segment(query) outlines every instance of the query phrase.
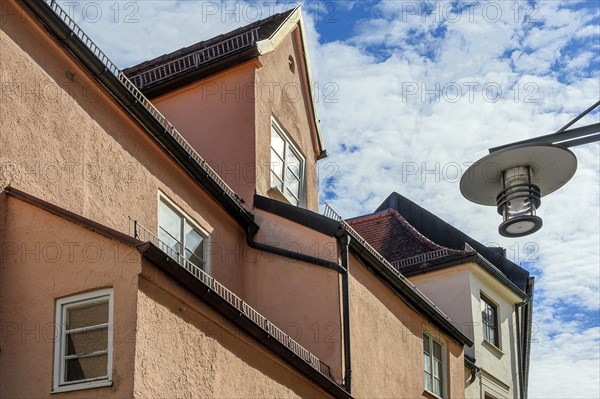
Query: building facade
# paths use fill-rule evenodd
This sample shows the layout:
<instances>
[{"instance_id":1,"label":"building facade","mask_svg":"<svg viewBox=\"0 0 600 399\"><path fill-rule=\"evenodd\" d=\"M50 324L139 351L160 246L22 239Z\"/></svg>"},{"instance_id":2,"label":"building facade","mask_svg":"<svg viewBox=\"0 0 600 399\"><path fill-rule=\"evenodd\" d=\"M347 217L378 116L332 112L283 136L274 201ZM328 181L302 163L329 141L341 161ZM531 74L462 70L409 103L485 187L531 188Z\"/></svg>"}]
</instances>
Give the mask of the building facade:
<instances>
[{"instance_id":1,"label":"building facade","mask_svg":"<svg viewBox=\"0 0 600 399\"><path fill-rule=\"evenodd\" d=\"M402 273L446 313L475 344L465 350L465 398L527 398L527 380L529 364L529 347L531 339L531 316L533 292L533 279L527 271L506 259L500 248L488 248L479 243L401 195L393 192L374 213L353 219L348 222Z\"/></svg>"},{"instance_id":2,"label":"building facade","mask_svg":"<svg viewBox=\"0 0 600 399\"><path fill-rule=\"evenodd\" d=\"M464 393L464 347L473 343L450 319L345 222L334 216L317 214L316 161L326 155L310 90L310 76L300 8L121 72L55 2L48 0L2 0L0 68L3 86L1 104L0 286L0 397L38 397L462 397ZM259 90L273 84L298 88L299 98L289 101L261 97ZM249 99L230 91L234 86L251 90ZM223 88L229 95L210 94Z\"/></svg>"}]
</instances>

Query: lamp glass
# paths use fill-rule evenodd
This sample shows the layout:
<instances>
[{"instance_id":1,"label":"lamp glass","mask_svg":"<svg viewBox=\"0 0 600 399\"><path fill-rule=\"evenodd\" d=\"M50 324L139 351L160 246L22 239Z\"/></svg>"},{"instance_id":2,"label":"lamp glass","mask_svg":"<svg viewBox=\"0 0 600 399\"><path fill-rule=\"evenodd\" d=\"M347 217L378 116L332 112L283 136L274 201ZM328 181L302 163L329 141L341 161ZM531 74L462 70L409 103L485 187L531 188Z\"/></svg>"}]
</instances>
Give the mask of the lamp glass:
<instances>
[{"instance_id":1,"label":"lamp glass","mask_svg":"<svg viewBox=\"0 0 600 399\"><path fill-rule=\"evenodd\" d=\"M498 211L503 217L503 222L499 227L499 231L501 235L509 237L517 237L530 234L538 230L542 225L542 220L536 214L536 210L541 204L539 187L531 183L533 174L532 169L528 166L517 166L503 171L502 176L502 184L503 190L498 194L497 201Z\"/></svg>"}]
</instances>

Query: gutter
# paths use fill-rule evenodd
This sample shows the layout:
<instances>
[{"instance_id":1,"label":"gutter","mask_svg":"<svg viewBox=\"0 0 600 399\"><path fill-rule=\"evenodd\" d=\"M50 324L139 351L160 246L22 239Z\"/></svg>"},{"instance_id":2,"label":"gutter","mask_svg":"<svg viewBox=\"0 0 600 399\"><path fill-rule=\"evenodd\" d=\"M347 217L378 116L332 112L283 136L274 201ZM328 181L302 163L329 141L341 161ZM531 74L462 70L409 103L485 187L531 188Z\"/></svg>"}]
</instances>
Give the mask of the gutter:
<instances>
[{"instance_id":1,"label":"gutter","mask_svg":"<svg viewBox=\"0 0 600 399\"><path fill-rule=\"evenodd\" d=\"M310 379L329 394L336 398L351 398L350 392L345 392L345 388L337 384L331 379L313 367L284 344L275 338L268 332L238 308L227 301L202 281L194 277L186 270L154 244L147 242L137 246L140 253L154 264L161 270L188 289L196 296L213 308L242 330L265 346L281 358ZM264 318L262 322L269 322ZM243 308L243 304L239 305Z\"/></svg>"},{"instance_id":2,"label":"gutter","mask_svg":"<svg viewBox=\"0 0 600 399\"><path fill-rule=\"evenodd\" d=\"M419 313L426 316L435 325L450 336L456 342L461 345L473 346L473 342L458 329L454 326L450 320L446 317L434 306L426 302L423 297L403 280L399 278L363 246L356 240L350 241L350 248L362 262L376 272L389 287L401 297Z\"/></svg>"},{"instance_id":3,"label":"gutter","mask_svg":"<svg viewBox=\"0 0 600 399\"><path fill-rule=\"evenodd\" d=\"M178 88L196 81L213 74L224 70L232 66L252 59L258 57L260 53L256 46L240 51L206 64L199 69L194 69L190 71L179 74L170 79L146 86L140 89L148 98L154 98Z\"/></svg>"},{"instance_id":4,"label":"gutter","mask_svg":"<svg viewBox=\"0 0 600 399\"><path fill-rule=\"evenodd\" d=\"M525 302L520 302L522 303L515 304L514 307L516 322L517 347L518 369L519 391L519 397L525 399L524 395L523 376L523 357L522 346L521 325L521 320L519 316L519 309L528 304Z\"/></svg>"},{"instance_id":5,"label":"gutter","mask_svg":"<svg viewBox=\"0 0 600 399\"><path fill-rule=\"evenodd\" d=\"M45 0L21 0L55 36L57 40L67 48L109 92L133 118L137 120L158 143L234 218L241 227L245 228L250 227L258 229L258 225L254 222L254 216L240 205L239 199L235 198L222 187L225 183L216 181L208 172L190 153L181 142L168 131L152 112L148 110L140 100L142 92L134 93L117 77L121 73L98 48L98 53L93 52L80 38L73 29L63 21L57 12L65 13L56 3L52 3L56 11L47 4ZM95 46L89 37L85 36L91 45ZM72 22L75 27L80 28ZM140 97L135 96L139 93Z\"/></svg>"},{"instance_id":6,"label":"gutter","mask_svg":"<svg viewBox=\"0 0 600 399\"><path fill-rule=\"evenodd\" d=\"M349 269L350 265L349 260L349 244L352 238L340 228L339 232L336 236L341 248L341 257L342 267L345 268L345 273L341 273L342 283L342 302L343 322L344 356L344 368L345 372L344 379L344 385L347 392L351 393L352 368L351 353L350 317L349 300Z\"/></svg>"},{"instance_id":7,"label":"gutter","mask_svg":"<svg viewBox=\"0 0 600 399\"><path fill-rule=\"evenodd\" d=\"M351 384L352 372L349 297L349 244L351 237L340 226L339 222L309 210L288 204L255 194L254 199L254 207L289 220L325 235L334 236L340 246L341 258L341 267L339 264L310 256L255 242L253 238L255 232L247 231L247 242L250 247L283 256L289 257L335 270L341 275L343 339L344 343L344 372L343 383L347 392L351 394Z\"/></svg>"},{"instance_id":8,"label":"gutter","mask_svg":"<svg viewBox=\"0 0 600 399\"><path fill-rule=\"evenodd\" d=\"M530 361L531 337L531 333L533 306L534 287L535 281L534 277L529 277L527 284L527 294L528 296L526 308L524 313L523 328L523 353L524 351L523 360L523 399L527 399L528 395L528 381Z\"/></svg>"},{"instance_id":9,"label":"gutter","mask_svg":"<svg viewBox=\"0 0 600 399\"><path fill-rule=\"evenodd\" d=\"M473 342L458 329L451 322L442 312L433 305L428 303L414 288L390 270L378 259L357 239L351 239L348 246L363 262L378 272L379 276L406 302L421 314L425 315L457 342L462 345L472 346ZM353 236L345 229L346 223L319 214L314 212L257 195L253 198L255 207L284 218L326 235L335 236L343 249L343 244L340 240L341 235ZM328 262L336 266L336 270L342 274L346 273L348 269L347 265L340 266L332 262ZM283 249L275 248L279 255ZM304 257L306 255L298 254Z\"/></svg>"},{"instance_id":10,"label":"gutter","mask_svg":"<svg viewBox=\"0 0 600 399\"><path fill-rule=\"evenodd\" d=\"M477 374L480 370L480 369L476 364L476 359L469 356L465 354L464 357L464 361L466 366L470 368L471 373L470 374L470 379L466 382L466 386L470 385L474 382L475 382Z\"/></svg>"},{"instance_id":11,"label":"gutter","mask_svg":"<svg viewBox=\"0 0 600 399\"><path fill-rule=\"evenodd\" d=\"M337 271L338 273L345 274L346 272L345 268L334 262L319 258L288 250L255 241L254 237L257 232L257 229L248 228L246 231L246 243L252 248L262 251L285 257L320 266Z\"/></svg>"}]
</instances>

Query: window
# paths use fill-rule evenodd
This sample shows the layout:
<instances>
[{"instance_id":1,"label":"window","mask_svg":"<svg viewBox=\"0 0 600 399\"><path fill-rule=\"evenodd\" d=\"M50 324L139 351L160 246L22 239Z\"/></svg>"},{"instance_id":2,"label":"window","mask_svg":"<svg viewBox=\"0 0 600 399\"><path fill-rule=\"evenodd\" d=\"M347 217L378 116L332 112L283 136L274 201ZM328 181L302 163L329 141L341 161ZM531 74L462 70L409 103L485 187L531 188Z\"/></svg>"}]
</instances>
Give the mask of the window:
<instances>
[{"instance_id":1,"label":"window","mask_svg":"<svg viewBox=\"0 0 600 399\"><path fill-rule=\"evenodd\" d=\"M438 396L443 397L445 389L444 384L444 360L443 345L436 341L429 334L424 334L423 339L425 386L426 390Z\"/></svg>"},{"instance_id":2,"label":"window","mask_svg":"<svg viewBox=\"0 0 600 399\"><path fill-rule=\"evenodd\" d=\"M159 227L158 235L162 245L165 252L178 261L178 256L183 256L192 263L206 272L206 263L205 250L207 235L188 217L179 210L165 198L161 196L159 202Z\"/></svg>"},{"instance_id":3,"label":"window","mask_svg":"<svg viewBox=\"0 0 600 399\"><path fill-rule=\"evenodd\" d=\"M277 123L273 120L271 135L271 186L278 189L292 205L301 206L302 201L304 166L304 159L287 138Z\"/></svg>"},{"instance_id":4,"label":"window","mask_svg":"<svg viewBox=\"0 0 600 399\"><path fill-rule=\"evenodd\" d=\"M56 304L56 314L57 338L55 342L54 381L53 391L67 391L112 385L112 334L113 328L112 314L113 302L111 289L106 289L59 299Z\"/></svg>"},{"instance_id":5,"label":"window","mask_svg":"<svg viewBox=\"0 0 600 399\"><path fill-rule=\"evenodd\" d=\"M481 299L482 322L483 330L483 335L484 339L499 348L498 322L497 311L497 306L484 296L482 294Z\"/></svg>"}]
</instances>

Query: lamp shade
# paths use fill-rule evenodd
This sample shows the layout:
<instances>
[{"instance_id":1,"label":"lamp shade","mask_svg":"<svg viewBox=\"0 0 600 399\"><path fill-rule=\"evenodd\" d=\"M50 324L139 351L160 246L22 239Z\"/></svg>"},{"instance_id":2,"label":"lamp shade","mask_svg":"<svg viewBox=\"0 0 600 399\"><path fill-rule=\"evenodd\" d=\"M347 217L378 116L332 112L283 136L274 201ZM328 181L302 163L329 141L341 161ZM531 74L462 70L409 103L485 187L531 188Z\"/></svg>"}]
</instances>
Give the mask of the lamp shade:
<instances>
[{"instance_id":1,"label":"lamp shade","mask_svg":"<svg viewBox=\"0 0 600 399\"><path fill-rule=\"evenodd\" d=\"M510 237L518 237L530 234L542 228L542 219L535 214L541 203L541 197L554 191L566 184L574 174L577 168L577 159L571 151L563 147L549 144L545 145L526 145L510 147L493 153L481 159L469 167L462 177L460 183L460 190L464 197L475 203L484 205L497 206L498 213L503 216L503 221L499 228L500 235Z\"/></svg>"}]
</instances>

